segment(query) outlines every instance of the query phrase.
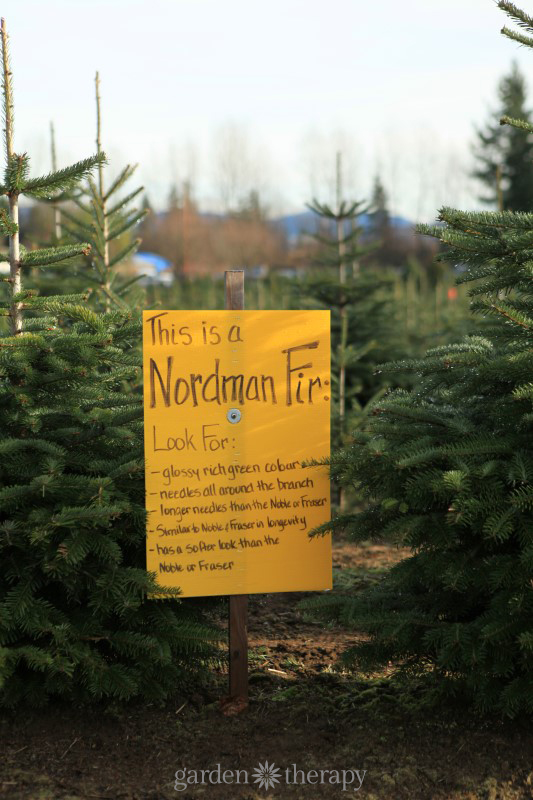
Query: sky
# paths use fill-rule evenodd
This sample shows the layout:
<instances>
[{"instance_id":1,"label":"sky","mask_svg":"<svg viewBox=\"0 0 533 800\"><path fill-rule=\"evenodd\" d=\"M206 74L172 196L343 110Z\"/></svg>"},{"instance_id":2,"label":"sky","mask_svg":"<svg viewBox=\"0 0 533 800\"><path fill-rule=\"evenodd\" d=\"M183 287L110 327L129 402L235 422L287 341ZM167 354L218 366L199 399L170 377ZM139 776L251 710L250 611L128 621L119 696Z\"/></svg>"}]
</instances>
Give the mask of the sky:
<instances>
[{"instance_id":1,"label":"sky","mask_svg":"<svg viewBox=\"0 0 533 800\"><path fill-rule=\"evenodd\" d=\"M100 71L103 145L108 156L110 178L126 163L139 163L137 175L155 208L164 206L171 184L189 180L202 207L216 210L247 189L257 187L273 215L301 210L311 198L332 199L336 151L343 152L343 194L354 199L368 198L376 173L381 175L393 212L418 221L433 219L440 205L477 208L476 189L469 177L474 126L482 126L496 103L497 84L515 59L527 77L533 74L533 53L503 37L499 29L509 21L492 0L268 0L3 0L2 9L10 36L15 103L15 149L29 152L35 172L50 169L49 126L54 121L60 167L95 152L94 71Z\"/></svg>"}]
</instances>

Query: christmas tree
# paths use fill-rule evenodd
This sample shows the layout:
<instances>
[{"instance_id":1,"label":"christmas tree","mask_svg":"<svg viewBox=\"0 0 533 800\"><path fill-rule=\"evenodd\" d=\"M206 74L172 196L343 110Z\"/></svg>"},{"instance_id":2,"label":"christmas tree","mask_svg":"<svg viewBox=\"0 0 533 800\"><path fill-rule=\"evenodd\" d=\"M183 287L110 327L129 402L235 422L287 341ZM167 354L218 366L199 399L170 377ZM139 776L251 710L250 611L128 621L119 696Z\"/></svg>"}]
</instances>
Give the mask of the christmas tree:
<instances>
[{"instance_id":1,"label":"christmas tree","mask_svg":"<svg viewBox=\"0 0 533 800\"><path fill-rule=\"evenodd\" d=\"M367 505L360 513L342 516L323 527L323 531L344 527L358 540L388 537L410 547L413 554L391 569L376 587L358 596L329 595L318 599L314 608L326 617L340 619L370 636L344 654L347 663L364 671L393 662L398 669L413 674L438 676L440 686L465 692L481 707L512 715L533 709L533 388L533 273L531 256L533 214L518 212L468 213L445 208L438 215L442 226L419 228L446 244L446 258L466 267L460 280L471 284L472 310L491 318L490 328L459 343L430 350L424 359L390 366L413 370L420 380L414 392L398 390L373 405L371 423L332 459L332 476L343 485L353 485L366 497ZM500 1L499 6L532 35L533 20L510 3ZM533 47L533 36L504 29L506 34ZM532 126L514 122L531 132Z\"/></svg>"},{"instance_id":2,"label":"christmas tree","mask_svg":"<svg viewBox=\"0 0 533 800\"><path fill-rule=\"evenodd\" d=\"M100 163L98 167L98 176L96 181L90 176L82 190L72 194L70 198L77 207L77 213L65 209L62 213L67 222L64 227L69 240L75 242L89 242L91 246L78 270L78 281L93 288L96 292L92 303L99 309L109 311L113 308L125 309L141 304L141 295L132 293L134 286L142 276L138 274L131 277L120 275L119 267L134 255L142 241L133 235L136 228L149 211L132 206L133 202L145 189L141 186L124 193L124 188L135 172L137 165L126 165L109 187L105 187L104 164ZM95 75L96 117L96 153L102 154L102 118L99 73Z\"/></svg>"},{"instance_id":3,"label":"christmas tree","mask_svg":"<svg viewBox=\"0 0 533 800\"><path fill-rule=\"evenodd\" d=\"M398 344L393 344L394 333L392 321L390 279L371 270L362 268L361 260L376 248L375 244L364 246L360 243L362 231L361 219L369 210L363 201L345 201L342 195L342 160L338 152L336 175L336 207L314 200L308 207L320 217L321 229L314 236L321 250L314 263L320 268L297 286L299 296L306 305L331 309L333 407L335 411L332 421L332 445L339 448L347 436L363 423L369 400L378 396L384 389L383 377L375 374L375 364L384 359L399 356ZM339 495L339 505L343 508L346 502L342 488Z\"/></svg>"},{"instance_id":4,"label":"christmas tree","mask_svg":"<svg viewBox=\"0 0 533 800\"><path fill-rule=\"evenodd\" d=\"M500 118L506 116L530 122L531 113L527 107L527 92L526 81L515 62L509 74L503 77L498 88L500 105L497 113L493 114L483 130L477 130L477 139L475 153L478 164L472 175L478 179L487 191L481 199L486 203L491 204L501 210L512 210L527 211L533 209L533 141L529 132L523 128L500 124Z\"/></svg>"},{"instance_id":5,"label":"christmas tree","mask_svg":"<svg viewBox=\"0 0 533 800\"><path fill-rule=\"evenodd\" d=\"M89 242L26 251L19 240L18 209L20 195L54 200L69 193L106 159L102 153L42 177L29 177L29 157L13 150L13 96L5 22L1 29L6 168L0 193L9 199L9 211L0 212L0 232L9 239L10 276L4 279L8 290L1 312L10 325L0 336L0 703L10 705L23 701L37 705L52 695L81 700L136 697L163 698L212 654L217 633L199 622L196 610L174 598L147 601L147 595L161 590L144 568L145 526L142 409L137 395L124 390L125 382L139 373L138 350L141 323L129 312L96 313L86 305L86 295L41 296L25 288L24 276L30 268L68 268L70 260L90 251Z\"/></svg>"}]
</instances>

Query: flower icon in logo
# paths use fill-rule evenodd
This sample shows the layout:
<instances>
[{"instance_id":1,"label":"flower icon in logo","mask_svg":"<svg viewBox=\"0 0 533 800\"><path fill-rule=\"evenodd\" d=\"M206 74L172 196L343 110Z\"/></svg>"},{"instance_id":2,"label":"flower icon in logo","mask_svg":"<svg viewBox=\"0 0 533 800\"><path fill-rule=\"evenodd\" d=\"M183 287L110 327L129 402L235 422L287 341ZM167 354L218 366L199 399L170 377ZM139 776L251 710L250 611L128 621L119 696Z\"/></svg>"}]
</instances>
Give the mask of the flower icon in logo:
<instances>
[{"instance_id":1,"label":"flower icon in logo","mask_svg":"<svg viewBox=\"0 0 533 800\"><path fill-rule=\"evenodd\" d=\"M259 766L255 768L253 774L256 783L259 783L259 788L263 787L267 789L271 786L273 787L275 783L278 783L281 774L280 769L276 767L274 763L270 764L266 760L264 764L259 763Z\"/></svg>"}]
</instances>

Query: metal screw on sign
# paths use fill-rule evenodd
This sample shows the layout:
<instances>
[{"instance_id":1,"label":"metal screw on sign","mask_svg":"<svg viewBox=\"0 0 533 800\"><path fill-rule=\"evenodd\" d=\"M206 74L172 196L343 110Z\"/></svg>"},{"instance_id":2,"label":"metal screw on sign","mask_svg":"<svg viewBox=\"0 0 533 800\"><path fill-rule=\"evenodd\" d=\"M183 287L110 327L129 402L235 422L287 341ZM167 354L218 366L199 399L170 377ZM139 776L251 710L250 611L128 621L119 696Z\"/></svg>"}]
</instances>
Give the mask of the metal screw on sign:
<instances>
[{"instance_id":1,"label":"metal screw on sign","mask_svg":"<svg viewBox=\"0 0 533 800\"><path fill-rule=\"evenodd\" d=\"M230 423L235 424L239 422L241 418L241 411L238 409L230 409L227 413L227 418Z\"/></svg>"}]
</instances>

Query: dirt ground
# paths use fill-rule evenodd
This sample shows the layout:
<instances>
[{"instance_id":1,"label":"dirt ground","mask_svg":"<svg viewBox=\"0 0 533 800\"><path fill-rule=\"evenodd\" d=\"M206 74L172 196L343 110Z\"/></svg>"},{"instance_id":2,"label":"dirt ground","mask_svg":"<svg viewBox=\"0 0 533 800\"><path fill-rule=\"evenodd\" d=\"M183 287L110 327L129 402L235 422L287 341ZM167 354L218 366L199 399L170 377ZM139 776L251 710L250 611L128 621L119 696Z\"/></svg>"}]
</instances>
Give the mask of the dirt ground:
<instances>
[{"instance_id":1,"label":"dirt ground","mask_svg":"<svg viewBox=\"0 0 533 800\"><path fill-rule=\"evenodd\" d=\"M296 606L302 596L290 593L250 598L250 706L242 713L228 716L222 712L220 701L226 691L227 677L222 671L213 674L210 684L194 689L160 708L152 705L87 710L52 708L45 711L3 714L0 718L0 796L9 800L165 800L169 798L228 800L343 798L351 795L373 800L515 800L533 797L533 726L526 720L510 722L476 717L467 709L447 707L429 712L417 702L416 693L400 692L383 674L369 681L334 670L337 657L356 635L308 619ZM337 582L352 586L370 581L402 554L387 545L358 547L344 542L334 549ZM266 788L255 781L257 766L266 762L278 769L278 782Z\"/></svg>"}]
</instances>

